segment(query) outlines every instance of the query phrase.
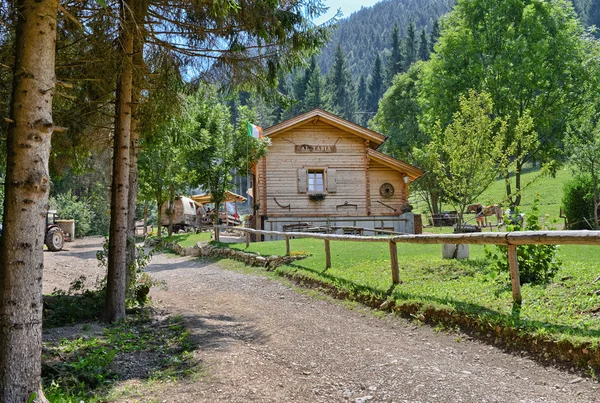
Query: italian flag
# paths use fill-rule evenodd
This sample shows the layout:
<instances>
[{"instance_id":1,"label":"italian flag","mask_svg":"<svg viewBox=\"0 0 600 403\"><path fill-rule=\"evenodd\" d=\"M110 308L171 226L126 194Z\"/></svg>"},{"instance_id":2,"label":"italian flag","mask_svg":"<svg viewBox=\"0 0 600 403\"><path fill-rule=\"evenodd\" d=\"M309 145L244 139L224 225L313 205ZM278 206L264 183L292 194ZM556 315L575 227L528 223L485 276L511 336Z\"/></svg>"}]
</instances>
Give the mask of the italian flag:
<instances>
[{"instance_id":1,"label":"italian flag","mask_svg":"<svg viewBox=\"0 0 600 403\"><path fill-rule=\"evenodd\" d=\"M263 136L261 127L254 125L248 122L247 124L247 128L248 136L259 139L257 138L262 138Z\"/></svg>"}]
</instances>

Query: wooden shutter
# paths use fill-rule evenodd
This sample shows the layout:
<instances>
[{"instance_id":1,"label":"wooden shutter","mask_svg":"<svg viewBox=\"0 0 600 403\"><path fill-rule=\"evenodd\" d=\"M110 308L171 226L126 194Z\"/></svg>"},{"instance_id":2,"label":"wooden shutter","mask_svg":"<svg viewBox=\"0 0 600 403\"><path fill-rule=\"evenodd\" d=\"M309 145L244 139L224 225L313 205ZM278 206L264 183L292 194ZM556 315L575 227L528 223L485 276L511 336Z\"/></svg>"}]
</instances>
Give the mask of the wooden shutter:
<instances>
[{"instance_id":1,"label":"wooden shutter","mask_svg":"<svg viewBox=\"0 0 600 403\"><path fill-rule=\"evenodd\" d=\"M332 193L338 192L337 191L337 186L336 169L327 169L326 175L327 179L327 192Z\"/></svg>"},{"instance_id":2,"label":"wooden shutter","mask_svg":"<svg viewBox=\"0 0 600 403\"><path fill-rule=\"evenodd\" d=\"M298 170L298 192L301 193L306 193L308 190L308 174L306 169L302 168L301 168L299 169Z\"/></svg>"}]
</instances>

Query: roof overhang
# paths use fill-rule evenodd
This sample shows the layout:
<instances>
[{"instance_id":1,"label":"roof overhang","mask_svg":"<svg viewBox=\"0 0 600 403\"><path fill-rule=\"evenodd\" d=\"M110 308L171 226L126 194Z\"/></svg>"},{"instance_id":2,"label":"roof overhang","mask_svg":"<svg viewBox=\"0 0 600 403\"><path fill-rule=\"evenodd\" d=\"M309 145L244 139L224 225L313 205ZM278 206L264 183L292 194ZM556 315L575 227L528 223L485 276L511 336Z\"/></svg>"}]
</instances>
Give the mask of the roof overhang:
<instances>
[{"instance_id":1,"label":"roof overhang","mask_svg":"<svg viewBox=\"0 0 600 403\"><path fill-rule=\"evenodd\" d=\"M375 148L382 144L387 138L386 136L346 120L338 116L318 108L305 113L270 127L263 130L263 135L271 137L275 137L310 121L316 123L321 121L374 143Z\"/></svg>"},{"instance_id":2,"label":"roof overhang","mask_svg":"<svg viewBox=\"0 0 600 403\"><path fill-rule=\"evenodd\" d=\"M424 174L424 171L414 166L401 161L377 151L370 148L367 152L368 158L390 168L400 172L404 174L408 177L410 182L415 180Z\"/></svg>"},{"instance_id":3,"label":"roof overhang","mask_svg":"<svg viewBox=\"0 0 600 403\"><path fill-rule=\"evenodd\" d=\"M209 193L204 193L192 196L191 195L191 199L200 204L212 203L212 195ZM225 202L244 202L248 199L240 195L236 194L232 192L226 191L225 194Z\"/></svg>"}]
</instances>

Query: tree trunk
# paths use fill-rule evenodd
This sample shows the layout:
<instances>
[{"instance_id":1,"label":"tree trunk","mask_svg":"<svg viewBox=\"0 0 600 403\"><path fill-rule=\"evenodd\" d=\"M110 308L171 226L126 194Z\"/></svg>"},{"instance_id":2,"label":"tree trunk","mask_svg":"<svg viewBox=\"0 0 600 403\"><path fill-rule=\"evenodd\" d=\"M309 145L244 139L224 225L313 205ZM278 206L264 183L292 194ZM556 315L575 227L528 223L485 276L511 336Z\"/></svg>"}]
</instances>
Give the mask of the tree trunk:
<instances>
[{"instance_id":1,"label":"tree trunk","mask_svg":"<svg viewBox=\"0 0 600 403\"><path fill-rule=\"evenodd\" d=\"M127 240L130 154L131 111L133 76L133 65L131 56L133 52L133 37L135 25L131 11L135 0L121 0L121 29L118 43L121 60L121 64L118 78L115 120L112 185L111 190L111 217L108 256L108 269L106 299L102 319L107 322L116 322L125 316L126 271Z\"/></svg>"},{"instance_id":2,"label":"tree trunk","mask_svg":"<svg viewBox=\"0 0 600 403\"><path fill-rule=\"evenodd\" d=\"M148 4L147 0L137 0L134 5L134 17L137 24L135 34L133 40L133 49L132 60L134 69L133 74L132 97L132 118L131 127L130 150L129 192L128 201L129 206L128 213L129 222L128 235L127 260L126 264L127 270L127 293L132 291L135 280L135 272L137 269L135 265L135 257L136 253L135 242L135 229L138 188L138 149L140 125L140 112L139 105L140 101L144 75L144 66L143 49L145 36L143 28L143 24L147 10Z\"/></svg>"},{"instance_id":3,"label":"tree trunk","mask_svg":"<svg viewBox=\"0 0 600 403\"><path fill-rule=\"evenodd\" d=\"M148 215L148 201L144 201L144 208L143 227L143 234L144 238L146 238L148 233L147 231Z\"/></svg>"},{"instance_id":4,"label":"tree trunk","mask_svg":"<svg viewBox=\"0 0 600 403\"><path fill-rule=\"evenodd\" d=\"M172 185L170 185L169 192L169 202L167 210L167 214L169 218L168 225L168 237L171 237L173 232L173 216L175 211L174 200L174 193L175 193L174 189Z\"/></svg>"},{"instance_id":5,"label":"tree trunk","mask_svg":"<svg viewBox=\"0 0 600 403\"><path fill-rule=\"evenodd\" d=\"M160 239L162 238L161 224L162 220L162 207L163 201L159 198L157 198L157 238Z\"/></svg>"},{"instance_id":6,"label":"tree trunk","mask_svg":"<svg viewBox=\"0 0 600 403\"><path fill-rule=\"evenodd\" d=\"M519 206L521 201L522 196L521 193L521 176L523 164L521 162L517 162L515 170L515 186L516 196L514 200L514 206Z\"/></svg>"},{"instance_id":7,"label":"tree trunk","mask_svg":"<svg viewBox=\"0 0 600 403\"><path fill-rule=\"evenodd\" d=\"M48 167L53 126L52 113L52 99L55 82L55 50L58 1L17 0L16 5L18 18L16 30L15 62L9 130L7 140L7 160L3 225L3 235L0 242L0 402L26 402L35 394L35 401L46 402L41 388L42 312L43 308L42 293L43 253L50 181Z\"/></svg>"}]
</instances>

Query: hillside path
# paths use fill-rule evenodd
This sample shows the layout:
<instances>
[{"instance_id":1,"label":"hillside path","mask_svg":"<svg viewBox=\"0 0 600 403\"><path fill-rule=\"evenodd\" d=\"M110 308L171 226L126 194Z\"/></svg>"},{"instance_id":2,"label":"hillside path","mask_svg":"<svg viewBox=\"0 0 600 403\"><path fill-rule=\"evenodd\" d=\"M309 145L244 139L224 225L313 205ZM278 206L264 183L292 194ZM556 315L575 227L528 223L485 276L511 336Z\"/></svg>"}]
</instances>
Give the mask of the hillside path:
<instances>
[{"instance_id":1,"label":"hillside path","mask_svg":"<svg viewBox=\"0 0 600 403\"><path fill-rule=\"evenodd\" d=\"M194 382L180 382L158 390L155 395L144 397L164 402L492 402L585 402L600 401L597 383L564 370L543 366L525 357L510 354L457 333L438 332L391 315L378 317L365 308L348 308L345 303L296 291L283 283L261 276L248 275L225 269L215 262L157 254L147 270L154 276L168 283L168 291L151 291L153 300L171 312L183 316L198 346L196 355L204 364L207 375ZM68 278L62 263L97 273L91 252L101 247L102 238L91 238L71 244L67 252L46 253L46 278ZM65 287L58 279L51 285Z\"/></svg>"}]
</instances>

